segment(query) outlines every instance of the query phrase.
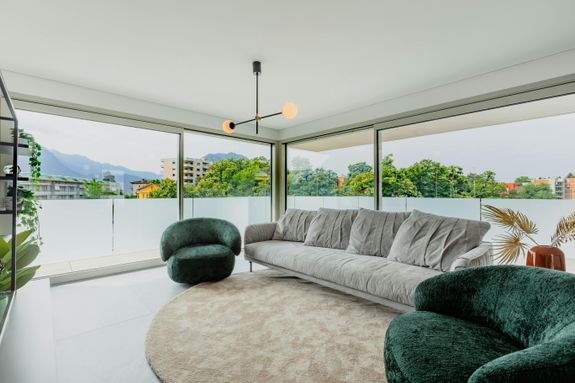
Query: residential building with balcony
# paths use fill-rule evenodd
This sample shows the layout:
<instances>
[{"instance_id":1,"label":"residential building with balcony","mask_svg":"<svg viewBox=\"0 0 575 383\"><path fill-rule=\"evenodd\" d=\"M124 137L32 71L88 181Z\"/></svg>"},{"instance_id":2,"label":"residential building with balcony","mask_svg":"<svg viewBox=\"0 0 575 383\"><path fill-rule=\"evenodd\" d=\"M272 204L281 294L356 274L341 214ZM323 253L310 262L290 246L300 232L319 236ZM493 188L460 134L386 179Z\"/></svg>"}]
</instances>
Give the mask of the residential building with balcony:
<instances>
[{"instance_id":1,"label":"residential building with balcony","mask_svg":"<svg viewBox=\"0 0 575 383\"><path fill-rule=\"evenodd\" d=\"M184 163L184 170L183 172L185 185L195 185L198 180L207 172L211 164L211 162L201 159L189 158L185 158ZM162 159L162 164L161 166L163 178L167 178L176 181L178 177L178 169L177 161L174 157L169 159Z\"/></svg>"},{"instance_id":2,"label":"residential building with balcony","mask_svg":"<svg viewBox=\"0 0 575 383\"><path fill-rule=\"evenodd\" d=\"M89 182L89 179L68 176L48 175L42 175L36 183L29 180L18 182L20 186L27 190L33 191L37 200L63 200L82 199L85 197L84 188L84 183ZM122 188L120 184L114 181L108 180L102 180L102 190L104 194L103 198L115 198L122 195Z\"/></svg>"},{"instance_id":3,"label":"residential building with balcony","mask_svg":"<svg viewBox=\"0 0 575 383\"><path fill-rule=\"evenodd\" d=\"M565 199L565 182L563 178L559 177L558 177L554 179L554 188L556 199Z\"/></svg>"},{"instance_id":4,"label":"residential building with balcony","mask_svg":"<svg viewBox=\"0 0 575 383\"><path fill-rule=\"evenodd\" d=\"M84 197L84 192L83 183L89 180L74 177L62 176L42 175L36 184L29 180L20 182L20 185L27 190L33 191L36 199L39 200L63 200L80 199Z\"/></svg>"}]
</instances>

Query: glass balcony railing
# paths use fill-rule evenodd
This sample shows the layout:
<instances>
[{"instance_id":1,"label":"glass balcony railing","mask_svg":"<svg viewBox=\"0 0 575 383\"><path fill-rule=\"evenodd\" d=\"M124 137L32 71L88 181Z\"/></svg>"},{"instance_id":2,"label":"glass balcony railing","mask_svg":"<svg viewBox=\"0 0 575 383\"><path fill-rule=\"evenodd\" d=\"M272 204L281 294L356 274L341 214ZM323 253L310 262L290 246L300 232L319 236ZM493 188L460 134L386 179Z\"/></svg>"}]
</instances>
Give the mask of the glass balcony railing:
<instances>
[{"instance_id":1,"label":"glass balcony railing","mask_svg":"<svg viewBox=\"0 0 575 383\"><path fill-rule=\"evenodd\" d=\"M65 262L71 262L99 257L141 253L159 257L160 238L165 228L178 219L178 199L82 199L80 200L51 200L39 201L41 208L39 212L40 230L42 240L41 253L37 260L38 264L46 265ZM271 215L270 197L230 197L228 198L188 198L184 200L186 218L197 217L209 217L225 219L235 224L242 234L247 225L254 223L269 222Z\"/></svg>"},{"instance_id":2,"label":"glass balcony railing","mask_svg":"<svg viewBox=\"0 0 575 383\"><path fill-rule=\"evenodd\" d=\"M161 236L166 227L177 220L178 203L176 199L102 199L98 200L54 200L40 201L40 229L43 241L41 253L37 263L44 265L66 262L73 262L105 256L122 256L126 254L146 253L148 257L159 257L159 244ZM481 220L481 206L489 205L521 211L538 224L540 233L534 238L544 244L548 243L559 218L575 211L575 200L466 199L431 198L383 198L381 202L382 211L410 211L414 209L436 214L471 219ZM185 218L200 217L209 217L225 219L235 224L243 235L246 225L270 221L271 205L269 197L229 197L225 198L185 198L184 203ZM373 208L374 201L372 197L322 197L288 196L287 207L314 210L321 207L332 208ZM575 266L575 243L568 243L562 247L568 259L567 267ZM485 239L489 241L503 231L493 225Z\"/></svg>"}]
</instances>

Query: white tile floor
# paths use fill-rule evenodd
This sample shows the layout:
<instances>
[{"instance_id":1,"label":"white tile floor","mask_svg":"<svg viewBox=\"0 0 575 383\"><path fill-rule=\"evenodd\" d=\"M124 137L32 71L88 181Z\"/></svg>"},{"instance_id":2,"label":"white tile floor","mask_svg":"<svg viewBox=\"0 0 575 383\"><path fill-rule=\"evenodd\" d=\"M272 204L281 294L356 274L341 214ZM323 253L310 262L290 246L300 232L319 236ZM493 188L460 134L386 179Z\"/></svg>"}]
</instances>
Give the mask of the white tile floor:
<instances>
[{"instance_id":1,"label":"white tile floor","mask_svg":"<svg viewBox=\"0 0 575 383\"><path fill-rule=\"evenodd\" d=\"M157 311L174 296L185 290L186 286L174 283L170 280L164 267L151 269L57 286L51 288L52 306L58 377L60 383L104 383L158 382L146 361L144 354L144 344L148 326ZM235 273L249 271L249 264L241 256L236 259ZM254 270L262 268L254 264Z\"/></svg>"}]
</instances>

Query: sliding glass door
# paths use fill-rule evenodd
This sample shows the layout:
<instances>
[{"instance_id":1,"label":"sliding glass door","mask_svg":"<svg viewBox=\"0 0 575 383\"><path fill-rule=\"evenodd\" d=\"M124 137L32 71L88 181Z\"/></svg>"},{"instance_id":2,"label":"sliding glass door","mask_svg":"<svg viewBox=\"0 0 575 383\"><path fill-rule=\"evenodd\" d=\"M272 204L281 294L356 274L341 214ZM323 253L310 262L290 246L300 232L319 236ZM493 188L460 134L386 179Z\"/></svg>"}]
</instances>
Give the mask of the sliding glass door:
<instances>
[{"instance_id":1,"label":"sliding glass door","mask_svg":"<svg viewBox=\"0 0 575 383\"><path fill-rule=\"evenodd\" d=\"M287 207L303 209L316 210L322 207L329 208L374 208L374 188L373 143L374 137L372 129L366 129L355 132L340 134L288 144L287 149Z\"/></svg>"},{"instance_id":2,"label":"sliding glass door","mask_svg":"<svg viewBox=\"0 0 575 383\"><path fill-rule=\"evenodd\" d=\"M254 223L269 222L271 219L272 187L271 155L272 145L264 144L206 134L186 132L184 136L183 176L184 182L184 218L209 217L225 219L235 224L243 235L246 226Z\"/></svg>"},{"instance_id":3,"label":"sliding glass door","mask_svg":"<svg viewBox=\"0 0 575 383\"><path fill-rule=\"evenodd\" d=\"M482 209L486 205L512 209L526 215L538 225L539 232L532 236L539 243L548 244L560 218L575 212L575 152L570 148L575 138L575 95L568 95L448 118L379 131L381 192L381 210L408 211L416 209L426 212L471 219L485 219ZM486 238L491 241L505 232L493 225ZM562 246L568 258L575 255L575 242ZM573 261L567 261L568 268Z\"/></svg>"},{"instance_id":4,"label":"sliding glass door","mask_svg":"<svg viewBox=\"0 0 575 383\"><path fill-rule=\"evenodd\" d=\"M41 146L39 165L23 160L22 174L31 180L21 182L31 206L19 214L22 231L36 219L34 226L42 239L41 252L37 262L43 265L39 274L58 274L159 257L160 236L168 225L178 219L177 178L168 177L163 166L166 160L177 156L179 135L175 134L20 110L18 114L21 128Z\"/></svg>"}]
</instances>

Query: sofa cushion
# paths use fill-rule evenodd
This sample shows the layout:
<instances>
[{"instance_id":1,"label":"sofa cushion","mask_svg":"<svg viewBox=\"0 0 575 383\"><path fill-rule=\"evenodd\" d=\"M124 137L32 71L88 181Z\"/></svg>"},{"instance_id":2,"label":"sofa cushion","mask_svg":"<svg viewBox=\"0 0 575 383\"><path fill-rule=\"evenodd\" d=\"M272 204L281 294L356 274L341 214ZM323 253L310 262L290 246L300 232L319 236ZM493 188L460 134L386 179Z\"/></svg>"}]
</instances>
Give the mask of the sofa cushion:
<instances>
[{"instance_id":1,"label":"sofa cushion","mask_svg":"<svg viewBox=\"0 0 575 383\"><path fill-rule=\"evenodd\" d=\"M392 212L378 211L367 209L360 209L357 218L355 219L351 228L349 244L346 250L349 253L387 257L393 241L398 230L401 225L409 216L410 212Z\"/></svg>"},{"instance_id":2,"label":"sofa cushion","mask_svg":"<svg viewBox=\"0 0 575 383\"><path fill-rule=\"evenodd\" d=\"M273 237L274 240L296 241L300 242L304 241L310 225L317 212L297 209L288 209L280 218L277 224Z\"/></svg>"},{"instance_id":3,"label":"sofa cushion","mask_svg":"<svg viewBox=\"0 0 575 383\"><path fill-rule=\"evenodd\" d=\"M346 249L348 245L352 224L358 213L358 210L347 210L320 208L317 214L311 222L304 244L310 246L338 249Z\"/></svg>"},{"instance_id":4,"label":"sofa cushion","mask_svg":"<svg viewBox=\"0 0 575 383\"><path fill-rule=\"evenodd\" d=\"M397 316L390 324L386 334L384 349L384 355L388 380L392 382L468 382L469 377L481 366L502 356L518 351L520 347L503 334L488 327L445 315L424 311L416 311Z\"/></svg>"},{"instance_id":5,"label":"sofa cushion","mask_svg":"<svg viewBox=\"0 0 575 383\"><path fill-rule=\"evenodd\" d=\"M389 258L398 262L431 268L447 272L454 260L479 245L483 237L490 228L490 224L486 222L434 215L415 210L414 209L410 216L403 222L396 235L389 253Z\"/></svg>"},{"instance_id":6,"label":"sofa cushion","mask_svg":"<svg viewBox=\"0 0 575 383\"><path fill-rule=\"evenodd\" d=\"M390 261L382 257L378 257L350 254L343 250L317 247L310 247L298 242L276 241L264 241L250 244L245 246L245 252L247 256L260 261L327 281L406 305L413 306L415 290L419 283L431 277L441 274L439 271Z\"/></svg>"}]
</instances>

